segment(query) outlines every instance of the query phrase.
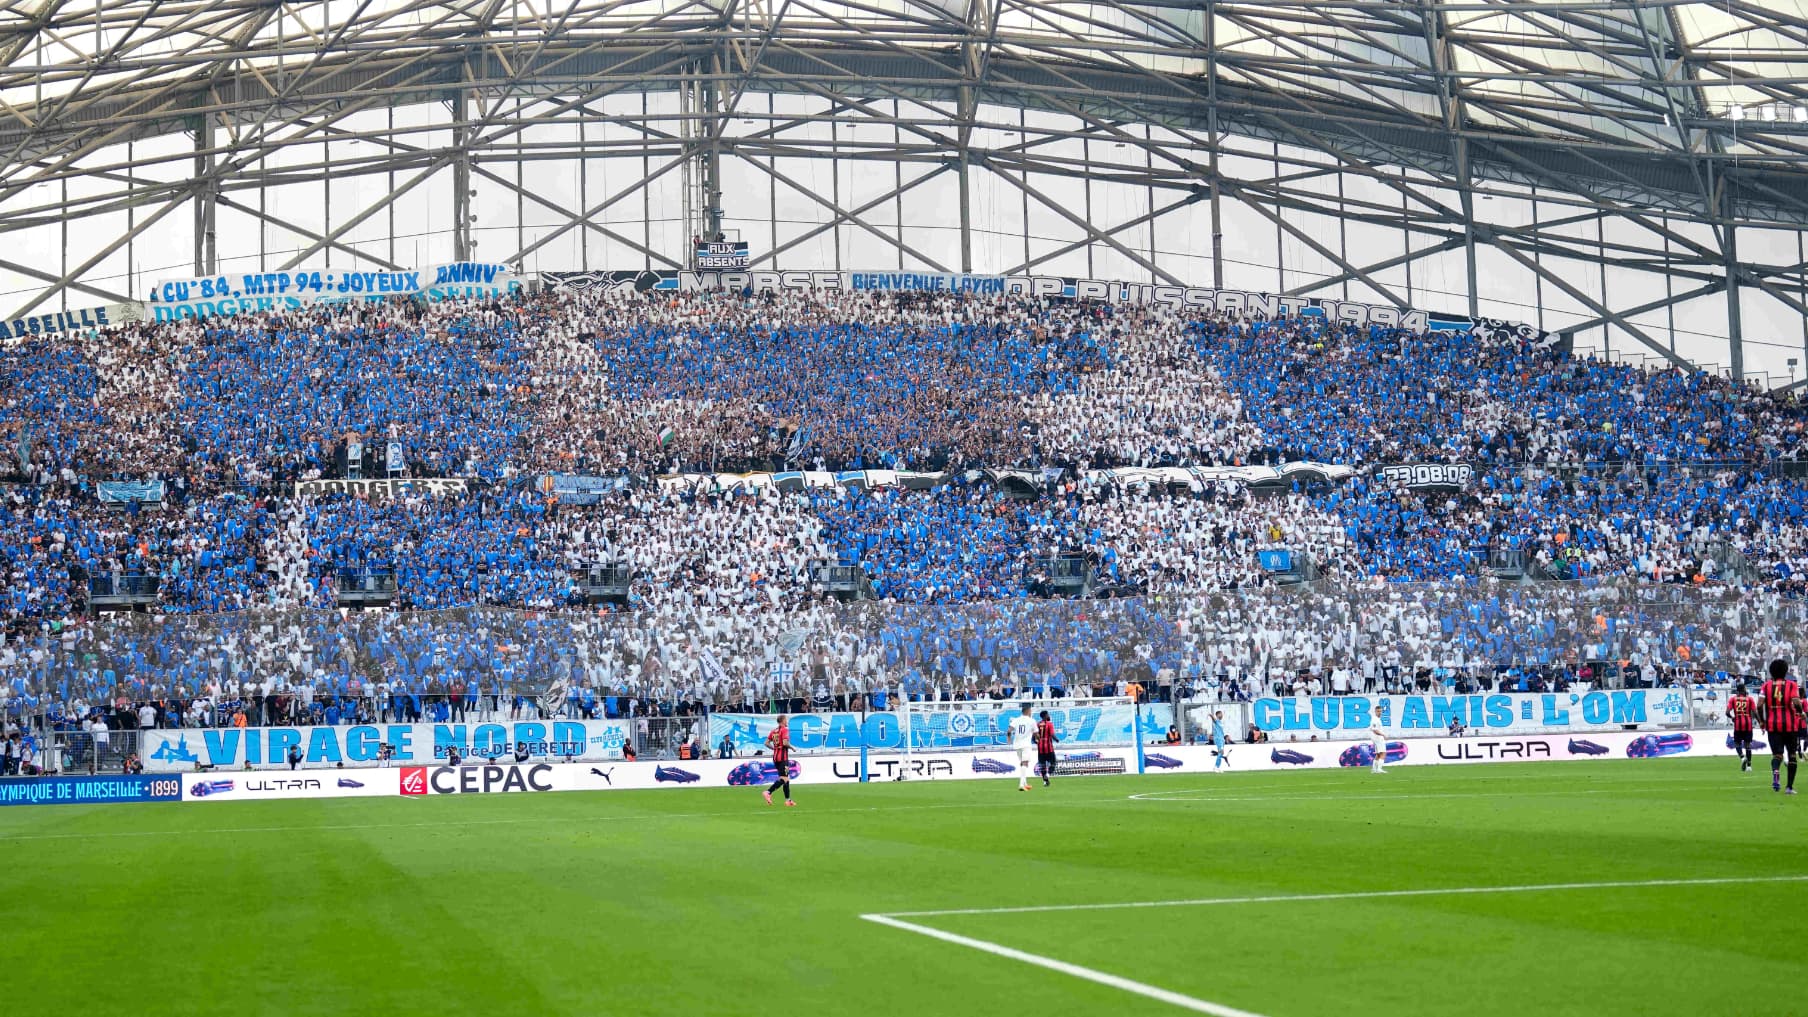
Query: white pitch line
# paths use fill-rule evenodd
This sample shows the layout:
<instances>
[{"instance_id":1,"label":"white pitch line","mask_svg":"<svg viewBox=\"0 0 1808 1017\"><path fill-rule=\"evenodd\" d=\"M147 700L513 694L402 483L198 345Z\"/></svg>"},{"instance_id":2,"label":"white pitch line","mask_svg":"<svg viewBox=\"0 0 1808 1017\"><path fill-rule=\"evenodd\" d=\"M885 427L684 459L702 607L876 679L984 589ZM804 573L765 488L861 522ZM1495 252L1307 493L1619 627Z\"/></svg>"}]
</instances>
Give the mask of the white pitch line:
<instances>
[{"instance_id":1,"label":"white pitch line","mask_svg":"<svg viewBox=\"0 0 1808 1017\"><path fill-rule=\"evenodd\" d=\"M1623 888L1700 886L1808 882L1808 874L1794 875L1558 883L1297 894L1145 901L891 912L879 917L894 918L989 915L1250 904L1548 892Z\"/></svg>"},{"instance_id":2,"label":"white pitch line","mask_svg":"<svg viewBox=\"0 0 1808 1017\"><path fill-rule=\"evenodd\" d=\"M1212 1002L1108 973L1002 945L900 920L892 915L880 914L864 914L861 919L1036 966L1148 998L1180 1008L1217 1017L1263 1017L1258 1014Z\"/></svg>"}]
</instances>

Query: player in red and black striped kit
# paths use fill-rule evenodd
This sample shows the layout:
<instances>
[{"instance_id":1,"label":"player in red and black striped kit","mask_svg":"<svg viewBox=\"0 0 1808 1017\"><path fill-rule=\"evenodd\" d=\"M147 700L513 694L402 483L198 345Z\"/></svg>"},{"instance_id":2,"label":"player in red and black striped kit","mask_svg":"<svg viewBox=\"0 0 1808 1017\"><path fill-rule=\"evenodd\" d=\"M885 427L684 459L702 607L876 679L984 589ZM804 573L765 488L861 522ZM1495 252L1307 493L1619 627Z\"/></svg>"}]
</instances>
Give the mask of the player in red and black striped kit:
<instances>
[{"instance_id":1,"label":"player in red and black striped kit","mask_svg":"<svg viewBox=\"0 0 1808 1017\"><path fill-rule=\"evenodd\" d=\"M1757 711L1757 702L1748 693L1745 685L1740 683L1727 703L1726 714L1733 727L1733 745L1736 755L1740 758L1741 772L1749 772L1752 768L1752 750L1754 727Z\"/></svg>"},{"instance_id":2,"label":"player in red and black striped kit","mask_svg":"<svg viewBox=\"0 0 1808 1017\"><path fill-rule=\"evenodd\" d=\"M1786 794L1793 795L1801 743L1808 721L1799 684L1788 676L1788 663L1779 659L1769 663L1769 677L1760 690L1761 720L1769 738L1772 755L1773 791L1780 790L1779 772L1782 768L1785 751L1787 755L1787 783Z\"/></svg>"},{"instance_id":3,"label":"player in red and black striped kit","mask_svg":"<svg viewBox=\"0 0 1808 1017\"><path fill-rule=\"evenodd\" d=\"M1045 787L1050 786L1050 781L1056 767L1055 745L1059 740L1048 711L1042 710L1034 734L1034 741L1038 755L1037 769L1042 777Z\"/></svg>"},{"instance_id":4,"label":"player in red and black striped kit","mask_svg":"<svg viewBox=\"0 0 1808 1017\"><path fill-rule=\"evenodd\" d=\"M766 738L766 744L771 750L778 777L772 785L762 793L767 805L773 804L773 792L782 789L786 807L794 807L796 803L792 800L789 773L791 746L789 740L787 715L781 714L776 717L775 727Z\"/></svg>"}]
</instances>

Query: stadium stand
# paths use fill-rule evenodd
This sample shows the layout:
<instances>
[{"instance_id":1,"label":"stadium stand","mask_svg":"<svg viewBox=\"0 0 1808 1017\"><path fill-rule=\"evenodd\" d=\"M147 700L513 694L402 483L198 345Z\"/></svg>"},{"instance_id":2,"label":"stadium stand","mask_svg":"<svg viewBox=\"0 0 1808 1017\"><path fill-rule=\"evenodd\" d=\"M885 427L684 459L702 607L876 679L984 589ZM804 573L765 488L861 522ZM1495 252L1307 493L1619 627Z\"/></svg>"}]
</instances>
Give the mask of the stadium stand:
<instances>
[{"instance_id":1,"label":"stadium stand","mask_svg":"<svg viewBox=\"0 0 1808 1017\"><path fill-rule=\"evenodd\" d=\"M326 720L475 711L629 715L886 695L985 696L1146 683L1156 695L1240 698L1351 671L1376 687L1600 683L1585 662L1622 659L1639 682L1745 667L1799 635L1808 551L1802 404L1700 374L1602 363L1513 337L1329 325L1321 318L1248 321L1079 302L909 293L655 294L545 291L493 302L389 305L112 329L97 340L42 338L0 349L0 424L12 480L0 486L0 699L10 723L70 724L102 714L133 727L145 702L168 724L220 723L242 702L259 718ZM595 562L632 569L629 604L584 604L571 576ZM860 567L877 600L835 603L810 583L823 562ZM342 576L395 576L391 611L339 611ZM98 614L95 594L137 575L158 580L152 610ZM1347 480L1309 471L1258 481L1182 469L1300 462L1352 468ZM1312 567L1317 583L1282 591L1257 557L1279 549ZM1051 598L1049 561L1083 561L1094 598ZM351 477L444 480L395 492L326 483ZM104 495L102 481L130 481L162 500ZM547 475L590 477L584 495L559 494ZM1422 484L1387 467L1449 466ZM702 649L721 662L724 679L702 669ZM717 474L775 472L757 483Z\"/></svg>"}]
</instances>

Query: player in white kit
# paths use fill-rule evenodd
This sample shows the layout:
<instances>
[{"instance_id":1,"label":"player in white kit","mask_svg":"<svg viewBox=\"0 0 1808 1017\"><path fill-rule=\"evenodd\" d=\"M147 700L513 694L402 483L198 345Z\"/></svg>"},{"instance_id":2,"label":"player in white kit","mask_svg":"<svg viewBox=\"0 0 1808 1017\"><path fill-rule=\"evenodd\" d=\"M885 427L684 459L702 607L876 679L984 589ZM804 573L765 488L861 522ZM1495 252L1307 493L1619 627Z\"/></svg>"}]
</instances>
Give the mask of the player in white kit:
<instances>
[{"instance_id":1,"label":"player in white kit","mask_svg":"<svg viewBox=\"0 0 1808 1017\"><path fill-rule=\"evenodd\" d=\"M1032 772L1035 759L1034 744L1034 732L1035 724L1031 716L1032 705L1028 703L1023 703L1020 715L1013 717L1009 723L1009 736L1011 745L1016 754L1018 771L1020 782L1019 791L1030 791L1029 778Z\"/></svg>"},{"instance_id":2,"label":"player in white kit","mask_svg":"<svg viewBox=\"0 0 1808 1017\"><path fill-rule=\"evenodd\" d=\"M1386 773L1384 766L1386 751L1386 734L1378 724L1371 727L1370 733L1371 737L1372 760L1371 773Z\"/></svg>"}]
</instances>

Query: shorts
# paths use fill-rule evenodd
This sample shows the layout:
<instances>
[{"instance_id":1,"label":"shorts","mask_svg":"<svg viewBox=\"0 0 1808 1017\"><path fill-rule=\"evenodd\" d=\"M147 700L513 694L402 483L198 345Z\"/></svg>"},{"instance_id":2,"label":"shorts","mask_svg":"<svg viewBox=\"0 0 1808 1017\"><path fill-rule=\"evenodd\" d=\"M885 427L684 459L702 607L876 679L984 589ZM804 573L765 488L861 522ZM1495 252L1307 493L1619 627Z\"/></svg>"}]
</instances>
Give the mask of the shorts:
<instances>
[{"instance_id":1,"label":"shorts","mask_svg":"<svg viewBox=\"0 0 1808 1017\"><path fill-rule=\"evenodd\" d=\"M1754 741L1754 731L1748 728L1744 729L1735 728L1732 733L1732 738L1735 744L1748 743Z\"/></svg>"},{"instance_id":2,"label":"shorts","mask_svg":"<svg viewBox=\"0 0 1808 1017\"><path fill-rule=\"evenodd\" d=\"M1057 762L1056 754L1052 752L1038 753L1037 761L1039 766L1043 767L1047 772L1051 772L1055 769Z\"/></svg>"},{"instance_id":3,"label":"shorts","mask_svg":"<svg viewBox=\"0 0 1808 1017\"><path fill-rule=\"evenodd\" d=\"M1794 758L1800 753L1803 735L1799 732L1768 732L1772 756L1779 756L1784 755L1786 751L1790 758Z\"/></svg>"},{"instance_id":4,"label":"shorts","mask_svg":"<svg viewBox=\"0 0 1808 1017\"><path fill-rule=\"evenodd\" d=\"M783 780L788 780L789 776L788 772L790 761L788 757L781 758L776 756L773 761L773 765L777 771L777 778Z\"/></svg>"},{"instance_id":5,"label":"shorts","mask_svg":"<svg viewBox=\"0 0 1808 1017\"><path fill-rule=\"evenodd\" d=\"M1028 766L1032 764L1033 750L1026 748L1020 748L1016 753L1019 765Z\"/></svg>"}]
</instances>

